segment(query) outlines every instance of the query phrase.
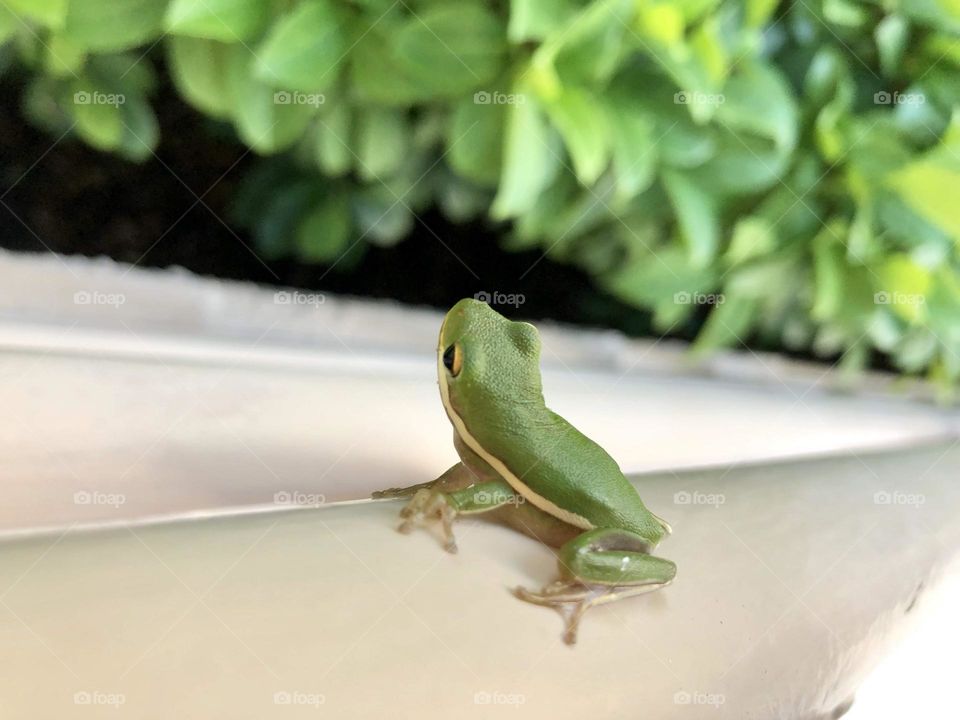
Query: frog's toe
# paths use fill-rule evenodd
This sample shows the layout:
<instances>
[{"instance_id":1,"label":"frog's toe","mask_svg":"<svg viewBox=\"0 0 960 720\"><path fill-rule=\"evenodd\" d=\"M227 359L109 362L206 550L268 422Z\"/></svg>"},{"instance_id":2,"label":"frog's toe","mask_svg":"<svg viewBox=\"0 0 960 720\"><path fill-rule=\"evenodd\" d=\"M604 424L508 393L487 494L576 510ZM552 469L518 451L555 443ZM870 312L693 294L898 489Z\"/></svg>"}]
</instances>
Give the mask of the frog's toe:
<instances>
[{"instance_id":1,"label":"frog's toe","mask_svg":"<svg viewBox=\"0 0 960 720\"><path fill-rule=\"evenodd\" d=\"M409 533L417 526L425 525L430 521L437 518L440 522L443 534L443 547L447 552L456 553L457 547L452 526L457 513L454 507L449 502L445 493L424 489L417 491L411 500L400 512L402 521L398 528L401 533Z\"/></svg>"},{"instance_id":2,"label":"frog's toe","mask_svg":"<svg viewBox=\"0 0 960 720\"><path fill-rule=\"evenodd\" d=\"M514 591L515 596L522 600L543 606L552 607L560 612L564 620L563 640L567 645L575 645L580 621L587 610L600 602L602 598L610 593L610 588L591 587L577 581L564 579L554 582L537 592L518 586Z\"/></svg>"},{"instance_id":3,"label":"frog's toe","mask_svg":"<svg viewBox=\"0 0 960 720\"><path fill-rule=\"evenodd\" d=\"M535 604L555 607L570 603L580 602L591 595L592 591L581 583L571 580L559 580L546 586L538 592L519 586L514 589L514 595L520 599Z\"/></svg>"}]
</instances>

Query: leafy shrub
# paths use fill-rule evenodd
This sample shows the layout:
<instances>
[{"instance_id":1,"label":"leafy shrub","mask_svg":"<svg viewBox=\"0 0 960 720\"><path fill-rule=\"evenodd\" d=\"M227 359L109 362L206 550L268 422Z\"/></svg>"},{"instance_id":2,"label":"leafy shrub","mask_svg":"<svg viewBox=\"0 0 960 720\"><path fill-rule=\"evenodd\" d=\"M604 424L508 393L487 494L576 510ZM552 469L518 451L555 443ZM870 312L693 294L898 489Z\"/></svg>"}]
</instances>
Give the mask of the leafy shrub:
<instances>
[{"instance_id":1,"label":"leafy shrub","mask_svg":"<svg viewBox=\"0 0 960 720\"><path fill-rule=\"evenodd\" d=\"M861 365L878 349L907 373L925 372L949 385L960 376L960 229L959 8L947 2L829 0L779 3L768 0L513 0L508 3L442 0L169 0L9 0L0 7L0 39L30 77L25 113L55 134L71 133L92 145L139 161L150 156L159 132L148 100L155 83L151 46L162 47L171 79L184 99L202 113L231 125L240 141L265 158L237 202L237 221L249 224L265 257L295 254L307 262L348 265L367 243L392 244L409 234L416 213L435 204L454 220L482 216L505 224L503 247L535 250L586 269L601 288L651 313L665 332L705 304L713 305L695 345L702 351L753 337Z\"/></svg>"}]
</instances>

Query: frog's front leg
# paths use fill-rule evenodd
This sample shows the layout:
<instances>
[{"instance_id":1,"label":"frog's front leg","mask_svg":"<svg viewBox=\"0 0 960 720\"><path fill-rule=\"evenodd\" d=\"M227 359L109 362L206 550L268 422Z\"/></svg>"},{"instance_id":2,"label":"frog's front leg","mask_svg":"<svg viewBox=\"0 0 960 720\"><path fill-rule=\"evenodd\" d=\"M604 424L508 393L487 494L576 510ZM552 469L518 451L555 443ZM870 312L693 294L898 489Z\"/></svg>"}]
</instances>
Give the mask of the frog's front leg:
<instances>
[{"instance_id":1,"label":"frog's front leg","mask_svg":"<svg viewBox=\"0 0 960 720\"><path fill-rule=\"evenodd\" d=\"M452 553L456 552L457 548L452 529L453 520L460 514L476 514L491 511L510 503L516 503L517 499L511 487L503 480L497 479L479 482L463 488L450 491L444 491L434 486L418 489L410 501L401 511L401 516L404 520L399 527L400 532L410 532L414 526L435 517L441 521L445 541L444 549Z\"/></svg>"},{"instance_id":2,"label":"frog's front leg","mask_svg":"<svg viewBox=\"0 0 960 720\"><path fill-rule=\"evenodd\" d=\"M648 554L652 546L644 537L627 530L612 528L598 528L586 532L569 541L562 546L557 557L562 578L536 593L521 587L514 592L519 598L536 604L554 607L564 612L566 626L563 640L568 644L575 644L579 622L586 611L592 607L658 589L669 584L675 576L676 566L671 561Z\"/></svg>"},{"instance_id":3,"label":"frog's front leg","mask_svg":"<svg viewBox=\"0 0 960 720\"><path fill-rule=\"evenodd\" d=\"M376 491L370 496L374 499L392 499L412 496L422 489L433 489L443 491L452 491L470 486L484 479L483 477L479 476L464 463L460 462L452 466L440 476L430 481L406 487L391 488L380 491Z\"/></svg>"}]
</instances>

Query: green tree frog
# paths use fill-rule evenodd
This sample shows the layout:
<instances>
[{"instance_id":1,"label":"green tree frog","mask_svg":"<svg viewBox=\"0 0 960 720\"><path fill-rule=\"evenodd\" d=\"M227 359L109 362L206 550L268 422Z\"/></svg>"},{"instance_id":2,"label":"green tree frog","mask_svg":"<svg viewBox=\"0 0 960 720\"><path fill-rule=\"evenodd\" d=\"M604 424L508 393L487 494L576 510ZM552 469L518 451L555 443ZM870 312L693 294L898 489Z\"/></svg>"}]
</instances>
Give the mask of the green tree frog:
<instances>
[{"instance_id":1,"label":"green tree frog","mask_svg":"<svg viewBox=\"0 0 960 720\"><path fill-rule=\"evenodd\" d=\"M437 351L437 366L441 401L454 430L453 442L461 461L433 481L406 488L394 488L375 493L373 497L409 497L409 502L401 511L401 532L409 532L415 526L439 519L447 552L457 552L451 523L459 516L486 514L557 549L560 578L537 592L519 586L514 592L520 599L560 610L565 619L564 642L575 644L580 619L589 608L666 586L674 579L676 564L650 552L671 530L668 524L648 510L615 461L606 451L544 405L539 367L540 341L537 329L529 323L509 321L485 303L467 298L453 306L442 323Z\"/></svg>"}]
</instances>

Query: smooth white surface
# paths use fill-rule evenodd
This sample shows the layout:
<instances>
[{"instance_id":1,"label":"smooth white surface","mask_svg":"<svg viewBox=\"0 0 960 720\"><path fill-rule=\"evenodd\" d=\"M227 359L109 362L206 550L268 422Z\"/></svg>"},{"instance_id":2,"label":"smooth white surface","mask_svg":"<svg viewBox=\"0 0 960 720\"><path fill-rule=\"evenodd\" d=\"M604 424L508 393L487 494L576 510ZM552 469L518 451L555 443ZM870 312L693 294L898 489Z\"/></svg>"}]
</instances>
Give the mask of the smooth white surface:
<instances>
[{"instance_id":1,"label":"smooth white surface","mask_svg":"<svg viewBox=\"0 0 960 720\"><path fill-rule=\"evenodd\" d=\"M960 705L960 694L956 688L960 631L960 571L947 576L942 586L921 602L928 603L921 609L918 623L868 677L857 692L857 701L844 720L897 720L903 718L917 718L921 720L958 717Z\"/></svg>"},{"instance_id":2,"label":"smooth white surface","mask_svg":"<svg viewBox=\"0 0 960 720\"><path fill-rule=\"evenodd\" d=\"M560 642L561 621L553 611L519 602L507 590L517 584L540 585L556 575L552 552L532 540L476 519L458 522L460 555L448 556L426 530L406 536L394 532L399 502L373 503L81 534L68 533L4 544L0 582L0 713L11 718L59 718L76 715L75 693L124 699L121 712L107 706L80 709L102 717L314 717L496 717L522 703L522 716L558 720L590 717L729 718L734 720L819 717L851 696L875 655L899 634L905 615L919 610L918 594L938 580L958 543L960 446L937 446L913 451L638 478L637 485L653 509L673 522L676 533L658 548L680 566L677 582L665 591L590 611L573 650ZM875 492L922 494L924 502L915 506L875 503ZM318 707L277 705L276 693L324 701ZM678 491L716 496L715 505L677 502Z\"/></svg>"}]
</instances>

